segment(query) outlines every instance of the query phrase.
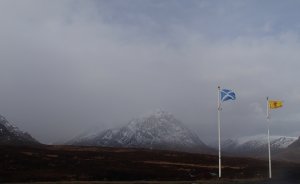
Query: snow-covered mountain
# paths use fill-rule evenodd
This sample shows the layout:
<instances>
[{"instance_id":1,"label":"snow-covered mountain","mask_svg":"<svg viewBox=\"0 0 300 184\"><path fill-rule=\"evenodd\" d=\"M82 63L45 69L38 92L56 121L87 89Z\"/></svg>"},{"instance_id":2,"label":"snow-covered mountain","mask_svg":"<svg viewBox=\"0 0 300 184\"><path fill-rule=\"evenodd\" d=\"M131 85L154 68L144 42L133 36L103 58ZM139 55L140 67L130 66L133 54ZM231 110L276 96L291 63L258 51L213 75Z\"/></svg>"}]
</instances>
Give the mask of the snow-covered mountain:
<instances>
[{"instance_id":1,"label":"snow-covered mountain","mask_svg":"<svg viewBox=\"0 0 300 184\"><path fill-rule=\"evenodd\" d=\"M31 135L18 129L18 128L14 126L9 122L2 116L0 114L0 145L22 145L26 145L39 144Z\"/></svg>"},{"instance_id":2,"label":"snow-covered mountain","mask_svg":"<svg viewBox=\"0 0 300 184\"><path fill-rule=\"evenodd\" d=\"M267 135L254 135L256 136L251 136L243 137L235 139L229 139L225 141L222 142L222 150L226 153L235 154L243 156L267 156L268 142ZM279 136L270 136L270 141L271 149L273 153L277 153L282 150L286 148L298 139L297 137Z\"/></svg>"},{"instance_id":3,"label":"snow-covered mountain","mask_svg":"<svg viewBox=\"0 0 300 184\"><path fill-rule=\"evenodd\" d=\"M123 147L145 148L152 149L158 149L171 150L191 152L196 152L209 153L213 152L213 149L209 147L201 141L197 135L186 127L186 126L176 119L175 119L173 115L167 112L161 110L157 110L156 112L152 113L140 118L135 119L131 121L126 125L120 128L113 129L109 129L98 133L84 134L77 137L69 142L68 144L78 145L93 146Z\"/></svg>"},{"instance_id":4,"label":"snow-covered mountain","mask_svg":"<svg viewBox=\"0 0 300 184\"><path fill-rule=\"evenodd\" d=\"M296 141L295 141L291 144L287 147L291 149L294 148L300 149L300 137L298 137Z\"/></svg>"},{"instance_id":5,"label":"snow-covered mountain","mask_svg":"<svg viewBox=\"0 0 300 184\"><path fill-rule=\"evenodd\" d=\"M296 162L300 163L300 136L298 139L291 144L285 149L281 152L279 154L275 155L275 158L279 160L283 160L287 161Z\"/></svg>"}]
</instances>

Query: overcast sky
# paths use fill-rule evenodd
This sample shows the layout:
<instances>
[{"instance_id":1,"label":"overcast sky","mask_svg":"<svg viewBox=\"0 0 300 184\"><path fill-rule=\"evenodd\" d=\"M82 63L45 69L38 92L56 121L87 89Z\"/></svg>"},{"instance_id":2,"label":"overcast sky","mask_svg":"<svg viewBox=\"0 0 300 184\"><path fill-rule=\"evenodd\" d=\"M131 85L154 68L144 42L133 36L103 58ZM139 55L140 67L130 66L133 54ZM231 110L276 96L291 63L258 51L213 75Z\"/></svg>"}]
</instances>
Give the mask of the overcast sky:
<instances>
[{"instance_id":1,"label":"overcast sky","mask_svg":"<svg viewBox=\"0 0 300 184\"><path fill-rule=\"evenodd\" d=\"M236 92L237 100L224 103L222 114L222 138L228 138L265 133L267 129L266 116L266 97L284 100L284 108L271 112L272 120L271 133L278 135L300 135L300 21L300 2L295 0L225 0L107 0L103 1L51 0L0 0L0 113L21 129L28 132L41 142L48 143L67 140L87 130L97 127L101 130L126 124L131 119L158 108L165 109L198 133L203 140L209 142L217 138L217 86L232 89Z\"/></svg>"}]
</instances>

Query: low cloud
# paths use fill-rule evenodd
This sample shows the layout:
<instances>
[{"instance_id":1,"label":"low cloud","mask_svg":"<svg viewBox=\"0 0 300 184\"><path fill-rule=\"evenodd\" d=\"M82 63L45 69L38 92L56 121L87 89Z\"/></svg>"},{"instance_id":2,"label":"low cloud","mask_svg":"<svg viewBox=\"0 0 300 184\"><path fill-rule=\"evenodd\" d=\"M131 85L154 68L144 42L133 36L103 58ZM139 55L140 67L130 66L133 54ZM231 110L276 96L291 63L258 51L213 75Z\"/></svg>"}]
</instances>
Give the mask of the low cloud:
<instances>
[{"instance_id":1,"label":"low cloud","mask_svg":"<svg viewBox=\"0 0 300 184\"><path fill-rule=\"evenodd\" d=\"M295 123L300 119L297 111L300 88L297 84L300 53L299 33L294 31L294 25L285 30L276 31L276 20L267 20L263 23L253 21L259 17L252 17L247 24L250 28L260 24L263 32L268 32L268 36L256 31L250 32L236 27L230 28L222 24L222 20L229 23L231 18L241 14L238 8L249 7L241 3L221 10L217 2L215 5L205 1L199 4L195 1L184 6L177 1L164 3L146 2L139 6L126 3L101 1L46 1L42 3L37 1L1 1L0 22L3 28L0 32L0 65L0 112L22 129L29 132L38 139L46 143L70 139L79 133L96 126L102 129L118 126L127 122L132 118L157 108L162 108L171 112L183 122L198 132L201 138L208 141L216 138L216 117L217 85L235 90L238 100L223 104L222 119L222 136L226 137L264 133L266 125L264 110L267 97L285 100L284 108L271 113L274 120L271 128L278 134L289 134L300 129ZM192 5L202 8L205 13L197 14ZM169 13L163 11L170 3L172 7ZM174 15L179 10L185 10L186 14ZM245 25L238 18L235 25ZM218 33L216 29L224 29L224 34ZM234 14L227 13L231 8L235 10ZM283 123L287 128L281 132ZM217 21L216 25L212 25L212 21ZM205 20L208 24L203 28ZM224 19L219 17L224 14ZM232 34L226 34L231 30ZM214 15L211 19L209 15Z\"/></svg>"}]
</instances>

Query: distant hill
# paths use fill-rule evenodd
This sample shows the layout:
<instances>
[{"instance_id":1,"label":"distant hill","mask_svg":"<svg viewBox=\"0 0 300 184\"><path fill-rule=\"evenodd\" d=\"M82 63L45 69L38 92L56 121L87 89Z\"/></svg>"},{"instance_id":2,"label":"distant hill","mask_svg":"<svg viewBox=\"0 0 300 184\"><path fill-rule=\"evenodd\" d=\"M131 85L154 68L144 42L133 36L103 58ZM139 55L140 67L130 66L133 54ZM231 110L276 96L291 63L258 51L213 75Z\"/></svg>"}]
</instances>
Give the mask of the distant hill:
<instances>
[{"instance_id":1,"label":"distant hill","mask_svg":"<svg viewBox=\"0 0 300 184\"><path fill-rule=\"evenodd\" d=\"M31 145L38 144L40 143L36 140L29 134L20 130L9 122L2 116L0 114L0 145Z\"/></svg>"},{"instance_id":2,"label":"distant hill","mask_svg":"<svg viewBox=\"0 0 300 184\"><path fill-rule=\"evenodd\" d=\"M300 137L297 137L299 138L287 147L290 149L295 149L299 148L300 150Z\"/></svg>"},{"instance_id":3,"label":"distant hill","mask_svg":"<svg viewBox=\"0 0 300 184\"><path fill-rule=\"evenodd\" d=\"M296 141L289 145L288 147L278 154L273 157L280 160L282 160L295 162L299 162L300 164L300 136Z\"/></svg>"},{"instance_id":4,"label":"distant hill","mask_svg":"<svg viewBox=\"0 0 300 184\"><path fill-rule=\"evenodd\" d=\"M239 137L241 138L233 139L229 139L222 142L222 151L223 151L232 155L245 156L263 157L267 157L268 155L268 142L267 135L254 135L256 136ZM288 147L296 142L297 142L297 137L281 136L270 136L271 151L274 154L278 153L284 150Z\"/></svg>"},{"instance_id":5,"label":"distant hill","mask_svg":"<svg viewBox=\"0 0 300 184\"><path fill-rule=\"evenodd\" d=\"M153 149L172 150L188 152L207 153L211 153L216 152L201 141L199 137L171 114L167 112L160 110L155 111L157 112L152 113L140 118L134 119L124 126L120 128L114 129L109 129L101 132L89 134L85 134L81 135L70 141L66 144L92 146L122 147L143 148Z\"/></svg>"}]
</instances>

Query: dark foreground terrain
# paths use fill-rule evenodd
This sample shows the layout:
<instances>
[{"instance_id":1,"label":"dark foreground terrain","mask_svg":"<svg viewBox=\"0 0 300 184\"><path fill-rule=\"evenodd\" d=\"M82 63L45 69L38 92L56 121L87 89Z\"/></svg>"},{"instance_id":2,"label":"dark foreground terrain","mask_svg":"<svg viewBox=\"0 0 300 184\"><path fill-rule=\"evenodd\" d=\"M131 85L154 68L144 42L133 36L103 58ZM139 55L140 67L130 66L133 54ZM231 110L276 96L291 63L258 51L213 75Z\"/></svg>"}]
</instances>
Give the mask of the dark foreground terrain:
<instances>
[{"instance_id":1,"label":"dark foreground terrain","mask_svg":"<svg viewBox=\"0 0 300 184\"><path fill-rule=\"evenodd\" d=\"M0 146L0 183L7 182L67 181L154 181L195 181L195 183L220 183L217 179L218 167L218 160L217 156L164 151L136 149L116 148L83 147L67 146L40 146L30 147ZM252 179L251 183L270 183L266 181L268 174L268 162L263 160L259 160L248 158L241 158L227 157L223 159L223 168L222 170L223 178L221 183L232 183L229 179L239 183L249 183ZM300 181L300 165L295 163L287 162L273 162L273 170L274 180L279 181L287 181L293 183ZM131 183L148 183L146 182L128 182ZM206 180L206 182L201 182L198 180ZM183 183L194 183L192 182L180 182Z\"/></svg>"}]
</instances>

